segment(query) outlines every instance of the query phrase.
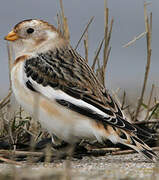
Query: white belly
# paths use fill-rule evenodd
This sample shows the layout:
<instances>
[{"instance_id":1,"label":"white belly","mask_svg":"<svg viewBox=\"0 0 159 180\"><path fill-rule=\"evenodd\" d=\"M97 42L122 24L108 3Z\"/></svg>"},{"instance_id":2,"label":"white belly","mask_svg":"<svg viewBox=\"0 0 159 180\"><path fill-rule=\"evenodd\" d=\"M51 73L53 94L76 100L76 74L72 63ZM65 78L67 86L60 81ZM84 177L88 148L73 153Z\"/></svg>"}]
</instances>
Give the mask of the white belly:
<instances>
[{"instance_id":1,"label":"white belly","mask_svg":"<svg viewBox=\"0 0 159 180\"><path fill-rule=\"evenodd\" d=\"M37 118L40 122L43 128L48 129L49 133L53 133L60 138L68 142L74 143L80 139L85 138L95 139L96 133L94 130L92 122L90 119L83 116L64 107L56 103L54 99L51 99L51 100L44 96L39 93L34 92L30 90L26 87L24 79L25 75L23 71L23 62L19 62L17 65L12 68L11 77L12 81L12 85L13 91L17 100L22 107L27 111L34 116L38 117Z\"/></svg>"}]
</instances>

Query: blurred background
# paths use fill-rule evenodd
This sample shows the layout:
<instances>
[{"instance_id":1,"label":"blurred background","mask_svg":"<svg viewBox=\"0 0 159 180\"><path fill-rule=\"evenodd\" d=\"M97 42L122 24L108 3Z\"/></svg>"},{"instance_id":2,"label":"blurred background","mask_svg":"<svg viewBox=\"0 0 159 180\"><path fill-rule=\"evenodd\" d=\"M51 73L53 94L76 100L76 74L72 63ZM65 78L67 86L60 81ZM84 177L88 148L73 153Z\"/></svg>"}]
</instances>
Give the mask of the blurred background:
<instances>
[{"instance_id":1,"label":"blurred background","mask_svg":"<svg viewBox=\"0 0 159 180\"><path fill-rule=\"evenodd\" d=\"M125 44L136 36L145 31L144 16L144 0L117 0L108 0L109 16L114 18L114 23L111 41L110 43L112 48L109 59L106 75L106 84L108 89L115 90L120 87L122 91L126 90L128 96L139 96L143 82L146 62L146 38L144 37L140 39L134 44L127 48L122 47ZM15 1L5 0L0 7L0 21L1 25L0 32L0 56L1 60L0 65L0 98L6 95L9 87L8 69L8 65L6 43L3 38L13 27L17 23L23 20L33 18L42 19L52 24L56 25L56 16L60 9L60 4L58 0L29 0L25 1L13 0ZM92 65L93 57L98 46L104 35L104 0L67 0L63 1L65 15L68 19L69 28L71 37L71 43L73 47L75 47L86 25L91 17L95 16L93 22L89 28L89 32L88 36L89 42L89 64ZM157 86L159 86L159 46L158 48L159 40L159 25L158 21L159 13L159 1L151 0L152 4L148 6L148 12L152 12L153 21L152 30L152 57L150 73L148 83L150 88L153 83ZM84 53L83 43L82 41L78 48L78 52L84 57ZM147 92L150 90L148 87ZM100 56L102 59L102 54Z\"/></svg>"}]
</instances>

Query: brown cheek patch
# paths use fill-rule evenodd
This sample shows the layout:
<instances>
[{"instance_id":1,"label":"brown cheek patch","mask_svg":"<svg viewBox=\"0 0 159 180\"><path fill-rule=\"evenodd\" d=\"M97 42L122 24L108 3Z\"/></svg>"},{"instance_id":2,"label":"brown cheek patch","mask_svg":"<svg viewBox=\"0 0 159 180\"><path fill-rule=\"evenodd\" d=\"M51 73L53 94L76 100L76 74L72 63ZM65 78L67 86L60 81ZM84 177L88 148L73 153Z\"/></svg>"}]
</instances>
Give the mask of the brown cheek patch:
<instances>
[{"instance_id":1,"label":"brown cheek patch","mask_svg":"<svg viewBox=\"0 0 159 180\"><path fill-rule=\"evenodd\" d=\"M39 38L41 39L36 39L35 44L35 46L37 46L42 43L42 42L46 40L46 38Z\"/></svg>"},{"instance_id":2,"label":"brown cheek patch","mask_svg":"<svg viewBox=\"0 0 159 180\"><path fill-rule=\"evenodd\" d=\"M17 58L16 59L13 64L13 66L18 65L16 64L27 59L29 56L25 55L24 55L22 56L21 56Z\"/></svg>"}]
</instances>

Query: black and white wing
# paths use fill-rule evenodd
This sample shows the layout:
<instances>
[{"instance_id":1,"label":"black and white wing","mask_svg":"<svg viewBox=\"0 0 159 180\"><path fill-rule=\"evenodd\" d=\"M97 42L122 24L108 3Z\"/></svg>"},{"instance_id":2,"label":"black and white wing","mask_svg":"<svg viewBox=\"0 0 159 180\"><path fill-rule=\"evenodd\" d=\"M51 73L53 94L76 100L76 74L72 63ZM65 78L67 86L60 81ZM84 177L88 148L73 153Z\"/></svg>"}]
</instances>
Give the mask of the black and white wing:
<instances>
[{"instance_id":1,"label":"black and white wing","mask_svg":"<svg viewBox=\"0 0 159 180\"><path fill-rule=\"evenodd\" d=\"M66 47L68 48L58 49L44 53L40 54L34 58L27 59L25 63L24 68L27 78L26 82L26 86L31 90L40 93L50 99L54 99L57 103L85 116L92 118L96 121L101 122L105 127L109 124L115 127L129 131L149 138L153 135L138 128L126 121L124 116L120 109L116 103L111 97L105 88L100 84L91 68L88 65L71 47Z\"/></svg>"}]
</instances>

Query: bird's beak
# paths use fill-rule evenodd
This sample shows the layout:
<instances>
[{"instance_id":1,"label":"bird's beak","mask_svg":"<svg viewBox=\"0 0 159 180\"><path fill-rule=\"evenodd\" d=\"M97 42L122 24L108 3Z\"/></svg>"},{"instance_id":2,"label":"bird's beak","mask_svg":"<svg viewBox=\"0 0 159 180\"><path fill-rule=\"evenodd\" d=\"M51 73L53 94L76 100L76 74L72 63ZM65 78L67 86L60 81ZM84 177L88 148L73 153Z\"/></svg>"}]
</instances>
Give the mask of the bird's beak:
<instances>
[{"instance_id":1,"label":"bird's beak","mask_svg":"<svg viewBox=\"0 0 159 180\"><path fill-rule=\"evenodd\" d=\"M19 38L17 34L12 30L13 31L9 32L7 36L6 35L4 39L8 41L14 41L18 39Z\"/></svg>"}]
</instances>

